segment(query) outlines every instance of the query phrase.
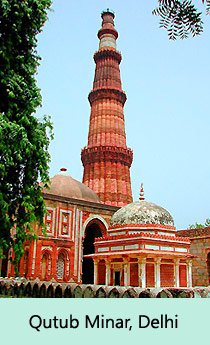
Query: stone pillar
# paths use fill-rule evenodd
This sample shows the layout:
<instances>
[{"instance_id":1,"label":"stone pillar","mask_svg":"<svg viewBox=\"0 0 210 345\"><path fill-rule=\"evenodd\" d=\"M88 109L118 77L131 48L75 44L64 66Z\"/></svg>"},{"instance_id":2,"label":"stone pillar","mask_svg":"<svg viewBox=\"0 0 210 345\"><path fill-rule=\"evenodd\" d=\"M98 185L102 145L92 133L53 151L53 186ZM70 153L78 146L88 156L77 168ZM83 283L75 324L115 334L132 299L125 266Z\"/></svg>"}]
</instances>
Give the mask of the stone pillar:
<instances>
[{"instance_id":1,"label":"stone pillar","mask_svg":"<svg viewBox=\"0 0 210 345\"><path fill-rule=\"evenodd\" d=\"M178 287L176 288L180 287L180 283L179 272L179 265L180 259L174 259L174 287Z\"/></svg>"},{"instance_id":2,"label":"stone pillar","mask_svg":"<svg viewBox=\"0 0 210 345\"><path fill-rule=\"evenodd\" d=\"M106 278L105 283L106 285L110 285L110 272L111 262L108 260L105 261L106 271Z\"/></svg>"},{"instance_id":3,"label":"stone pillar","mask_svg":"<svg viewBox=\"0 0 210 345\"><path fill-rule=\"evenodd\" d=\"M97 285L98 283L98 264L99 260L97 259L93 259L94 263L94 285Z\"/></svg>"},{"instance_id":4,"label":"stone pillar","mask_svg":"<svg viewBox=\"0 0 210 345\"><path fill-rule=\"evenodd\" d=\"M53 247L52 256L52 265L51 269L52 275L52 279L56 279L57 277L57 258L58 260L57 255L57 250L55 246Z\"/></svg>"},{"instance_id":5,"label":"stone pillar","mask_svg":"<svg viewBox=\"0 0 210 345\"><path fill-rule=\"evenodd\" d=\"M138 261L138 272L139 282L139 286L143 288L146 288L146 258L139 258Z\"/></svg>"},{"instance_id":6,"label":"stone pillar","mask_svg":"<svg viewBox=\"0 0 210 345\"><path fill-rule=\"evenodd\" d=\"M187 260L187 287L192 287L192 260Z\"/></svg>"},{"instance_id":7,"label":"stone pillar","mask_svg":"<svg viewBox=\"0 0 210 345\"><path fill-rule=\"evenodd\" d=\"M155 277L155 288L159 288L161 286L160 277L160 272L161 258L157 258L156 260L155 258L155 265L154 269Z\"/></svg>"},{"instance_id":8,"label":"stone pillar","mask_svg":"<svg viewBox=\"0 0 210 345\"><path fill-rule=\"evenodd\" d=\"M130 263L128 260L127 267L127 274L128 286L130 286Z\"/></svg>"},{"instance_id":9,"label":"stone pillar","mask_svg":"<svg viewBox=\"0 0 210 345\"><path fill-rule=\"evenodd\" d=\"M30 263L31 261L30 267L31 265L31 274L30 279L33 280L35 275L35 264L37 244L37 240L34 240L31 244L31 259ZM30 251L29 252L30 254Z\"/></svg>"},{"instance_id":10,"label":"stone pillar","mask_svg":"<svg viewBox=\"0 0 210 345\"><path fill-rule=\"evenodd\" d=\"M130 284L130 264L128 259L124 259L124 286L129 286Z\"/></svg>"}]
</instances>

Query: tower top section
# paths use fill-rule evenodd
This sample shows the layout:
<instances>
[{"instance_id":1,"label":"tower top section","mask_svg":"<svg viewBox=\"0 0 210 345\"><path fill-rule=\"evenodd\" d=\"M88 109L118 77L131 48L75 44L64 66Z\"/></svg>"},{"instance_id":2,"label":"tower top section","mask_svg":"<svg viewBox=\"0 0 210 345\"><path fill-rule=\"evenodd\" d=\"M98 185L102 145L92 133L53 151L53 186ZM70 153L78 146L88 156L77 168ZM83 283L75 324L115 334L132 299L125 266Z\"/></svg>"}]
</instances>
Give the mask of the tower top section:
<instances>
[{"instance_id":1,"label":"tower top section","mask_svg":"<svg viewBox=\"0 0 210 345\"><path fill-rule=\"evenodd\" d=\"M115 30L114 21L115 15L113 11L109 9L106 10L101 13L102 21L102 26L100 30L98 32L98 37L100 41L99 44L99 50L103 49L104 48L112 48L116 50L116 40L118 37L118 33L116 29Z\"/></svg>"},{"instance_id":2,"label":"tower top section","mask_svg":"<svg viewBox=\"0 0 210 345\"><path fill-rule=\"evenodd\" d=\"M114 11L108 8L106 10L102 11L101 16L103 20L103 16L107 14L111 15L113 18L114 19L115 18L115 14Z\"/></svg>"}]
</instances>

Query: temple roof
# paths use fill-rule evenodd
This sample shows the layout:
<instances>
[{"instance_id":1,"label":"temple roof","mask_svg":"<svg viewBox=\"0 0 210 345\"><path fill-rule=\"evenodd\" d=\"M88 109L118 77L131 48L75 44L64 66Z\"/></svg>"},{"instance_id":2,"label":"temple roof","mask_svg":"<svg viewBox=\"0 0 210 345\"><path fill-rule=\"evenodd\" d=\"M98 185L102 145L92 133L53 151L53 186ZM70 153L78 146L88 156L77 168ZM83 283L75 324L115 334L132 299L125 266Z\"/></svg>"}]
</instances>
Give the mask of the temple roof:
<instances>
[{"instance_id":1,"label":"temple roof","mask_svg":"<svg viewBox=\"0 0 210 345\"><path fill-rule=\"evenodd\" d=\"M153 203L143 200L135 202L131 203L121 208L112 216L111 221L111 226L119 225L142 224L158 224L165 225L174 226L174 221L170 213L165 209Z\"/></svg>"}]
</instances>

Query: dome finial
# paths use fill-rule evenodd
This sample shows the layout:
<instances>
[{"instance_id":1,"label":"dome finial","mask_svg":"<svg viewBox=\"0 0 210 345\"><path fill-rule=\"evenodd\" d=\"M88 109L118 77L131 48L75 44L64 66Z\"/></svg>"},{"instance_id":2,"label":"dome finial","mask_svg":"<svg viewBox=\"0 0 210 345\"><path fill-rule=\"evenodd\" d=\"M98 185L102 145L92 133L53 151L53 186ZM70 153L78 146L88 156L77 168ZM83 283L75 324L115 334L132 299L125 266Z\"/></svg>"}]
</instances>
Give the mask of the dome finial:
<instances>
[{"instance_id":1,"label":"dome finial","mask_svg":"<svg viewBox=\"0 0 210 345\"><path fill-rule=\"evenodd\" d=\"M60 175L67 176L68 174L67 168L64 167L60 168L59 176Z\"/></svg>"},{"instance_id":2,"label":"dome finial","mask_svg":"<svg viewBox=\"0 0 210 345\"><path fill-rule=\"evenodd\" d=\"M139 200L141 201L145 200L144 191L143 183L141 183L140 192L140 196Z\"/></svg>"}]
</instances>

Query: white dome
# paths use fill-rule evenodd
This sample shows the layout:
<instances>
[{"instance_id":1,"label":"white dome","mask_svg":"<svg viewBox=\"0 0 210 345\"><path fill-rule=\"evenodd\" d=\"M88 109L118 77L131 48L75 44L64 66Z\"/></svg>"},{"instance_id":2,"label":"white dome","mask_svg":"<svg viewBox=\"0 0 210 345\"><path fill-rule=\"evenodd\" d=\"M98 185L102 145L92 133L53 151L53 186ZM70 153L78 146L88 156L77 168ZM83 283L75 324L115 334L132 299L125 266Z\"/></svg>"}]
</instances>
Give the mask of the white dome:
<instances>
[{"instance_id":1,"label":"white dome","mask_svg":"<svg viewBox=\"0 0 210 345\"><path fill-rule=\"evenodd\" d=\"M137 201L139 202L134 202L127 205L121 208L112 216L111 221L111 226L119 225L140 224L157 224L174 226L174 221L170 213L165 209L153 203L145 201Z\"/></svg>"}]
</instances>

